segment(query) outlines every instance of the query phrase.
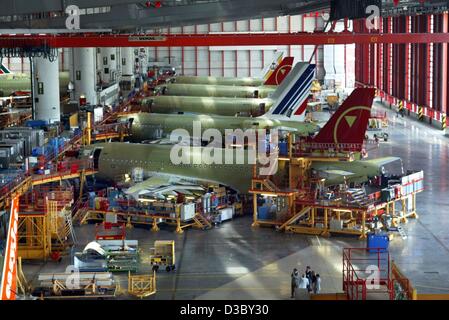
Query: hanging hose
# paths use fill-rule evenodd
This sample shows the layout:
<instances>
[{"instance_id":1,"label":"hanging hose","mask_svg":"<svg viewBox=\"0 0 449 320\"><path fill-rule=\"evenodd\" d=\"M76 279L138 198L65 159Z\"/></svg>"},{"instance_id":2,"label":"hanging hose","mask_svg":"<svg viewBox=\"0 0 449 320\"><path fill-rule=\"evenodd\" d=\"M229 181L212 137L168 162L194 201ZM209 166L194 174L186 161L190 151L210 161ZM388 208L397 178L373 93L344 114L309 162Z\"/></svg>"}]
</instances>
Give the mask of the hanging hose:
<instances>
[{"instance_id":1,"label":"hanging hose","mask_svg":"<svg viewBox=\"0 0 449 320\"><path fill-rule=\"evenodd\" d=\"M0 61L4 58L28 58L41 57L47 59L51 62L53 62L57 59L58 55L58 49L47 46L43 46L41 47L28 47L6 48L0 48Z\"/></svg>"}]
</instances>

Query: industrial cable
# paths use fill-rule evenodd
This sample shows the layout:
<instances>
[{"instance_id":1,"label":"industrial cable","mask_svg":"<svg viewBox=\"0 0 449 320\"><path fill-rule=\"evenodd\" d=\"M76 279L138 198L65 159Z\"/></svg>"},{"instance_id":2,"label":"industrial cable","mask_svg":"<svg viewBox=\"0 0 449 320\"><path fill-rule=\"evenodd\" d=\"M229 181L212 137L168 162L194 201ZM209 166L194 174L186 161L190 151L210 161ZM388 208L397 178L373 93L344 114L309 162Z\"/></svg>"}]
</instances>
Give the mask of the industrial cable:
<instances>
[{"instance_id":1,"label":"industrial cable","mask_svg":"<svg viewBox=\"0 0 449 320\"><path fill-rule=\"evenodd\" d=\"M53 48L48 46L43 46L39 47L34 47L0 48L0 61L4 58L32 58L39 57L47 59L51 62L55 62L59 54L57 48Z\"/></svg>"}]
</instances>

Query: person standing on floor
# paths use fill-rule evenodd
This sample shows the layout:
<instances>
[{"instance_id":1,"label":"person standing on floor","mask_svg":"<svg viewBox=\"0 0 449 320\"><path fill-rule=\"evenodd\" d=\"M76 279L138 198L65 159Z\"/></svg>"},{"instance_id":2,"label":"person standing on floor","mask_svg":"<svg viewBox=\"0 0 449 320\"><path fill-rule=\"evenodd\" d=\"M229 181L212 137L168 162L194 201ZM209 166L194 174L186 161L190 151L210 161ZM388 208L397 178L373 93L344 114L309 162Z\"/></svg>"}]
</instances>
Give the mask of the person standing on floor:
<instances>
[{"instance_id":1,"label":"person standing on floor","mask_svg":"<svg viewBox=\"0 0 449 320\"><path fill-rule=\"evenodd\" d=\"M316 281L316 275L315 271L312 271L311 273L310 286L311 290L310 291L314 293L315 293Z\"/></svg>"},{"instance_id":2,"label":"person standing on floor","mask_svg":"<svg viewBox=\"0 0 449 320\"><path fill-rule=\"evenodd\" d=\"M314 290L314 294L319 294L321 290L321 279L319 274L316 275L316 280Z\"/></svg>"},{"instance_id":3,"label":"person standing on floor","mask_svg":"<svg viewBox=\"0 0 449 320\"><path fill-rule=\"evenodd\" d=\"M310 285L309 280L304 273L301 277L300 282L298 288L301 289L307 289L309 286Z\"/></svg>"},{"instance_id":4,"label":"person standing on floor","mask_svg":"<svg viewBox=\"0 0 449 320\"><path fill-rule=\"evenodd\" d=\"M291 276L291 298L294 298L295 296L296 290L298 287L300 279L299 278L299 273L297 269L295 268L292 273Z\"/></svg>"},{"instance_id":5,"label":"person standing on floor","mask_svg":"<svg viewBox=\"0 0 449 320\"><path fill-rule=\"evenodd\" d=\"M312 291L311 287L312 281L312 271L310 266L307 266L306 268L305 275L308 280L308 284L307 288L310 293Z\"/></svg>"}]
</instances>

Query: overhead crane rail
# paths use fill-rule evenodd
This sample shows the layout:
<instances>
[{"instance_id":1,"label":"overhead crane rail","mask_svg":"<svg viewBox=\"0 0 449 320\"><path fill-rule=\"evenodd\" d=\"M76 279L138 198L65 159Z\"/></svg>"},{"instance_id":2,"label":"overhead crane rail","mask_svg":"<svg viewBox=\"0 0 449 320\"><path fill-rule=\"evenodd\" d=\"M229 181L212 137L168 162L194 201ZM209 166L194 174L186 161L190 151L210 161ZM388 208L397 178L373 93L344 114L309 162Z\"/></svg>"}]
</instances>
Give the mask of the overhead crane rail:
<instances>
[{"instance_id":1,"label":"overhead crane rail","mask_svg":"<svg viewBox=\"0 0 449 320\"><path fill-rule=\"evenodd\" d=\"M276 45L315 45L364 44L387 43L393 44L410 43L449 43L449 33L399 33L395 34L383 33L320 32L308 33L304 32L296 33L249 33L227 34L213 34L173 35L146 35L142 39L139 35L129 34L100 34L86 33L82 34L28 35L0 35L0 47L7 48L19 48L40 47L44 48L95 47L172 47L195 46L253 46Z\"/></svg>"}]
</instances>

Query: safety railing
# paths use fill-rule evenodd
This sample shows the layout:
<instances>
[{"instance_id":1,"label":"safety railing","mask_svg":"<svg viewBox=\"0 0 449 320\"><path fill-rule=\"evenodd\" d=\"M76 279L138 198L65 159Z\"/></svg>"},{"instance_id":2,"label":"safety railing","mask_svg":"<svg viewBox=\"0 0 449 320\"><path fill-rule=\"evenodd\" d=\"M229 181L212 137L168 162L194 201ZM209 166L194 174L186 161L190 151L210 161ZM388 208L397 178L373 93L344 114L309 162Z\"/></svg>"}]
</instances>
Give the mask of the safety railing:
<instances>
[{"instance_id":1,"label":"safety railing","mask_svg":"<svg viewBox=\"0 0 449 320\"><path fill-rule=\"evenodd\" d=\"M104 136L114 134L128 134L129 132L129 125L126 123L114 123L112 124L108 124L98 125L94 127L92 134L93 140L96 137Z\"/></svg>"},{"instance_id":2,"label":"safety railing","mask_svg":"<svg viewBox=\"0 0 449 320\"><path fill-rule=\"evenodd\" d=\"M48 181L57 180L63 180L68 177L79 174L83 171L87 174L89 174L95 171L93 160L89 159L82 159L80 160L61 161L61 165L55 165L50 169L46 169L50 171L43 174L34 173L31 175L32 177L33 184L37 184L44 183Z\"/></svg>"},{"instance_id":3,"label":"safety railing","mask_svg":"<svg viewBox=\"0 0 449 320\"><path fill-rule=\"evenodd\" d=\"M390 276L390 257L388 251L384 248L347 248L343 250L343 291L346 293L349 300L367 300L368 294L381 294L388 295L388 299L394 299L394 293L393 282Z\"/></svg>"},{"instance_id":4,"label":"safety railing","mask_svg":"<svg viewBox=\"0 0 449 320\"><path fill-rule=\"evenodd\" d=\"M80 142L82 138L82 134L77 134L72 137L69 141L67 141L62 145L58 146L58 148L56 149L47 150L46 149L45 154L41 154L45 157L45 162L51 162L55 160L60 156L66 152L73 148ZM47 147L48 149L48 144Z\"/></svg>"},{"instance_id":5,"label":"safety railing","mask_svg":"<svg viewBox=\"0 0 449 320\"><path fill-rule=\"evenodd\" d=\"M299 142L292 145L292 154L294 157L309 156L313 156L313 155L321 157L332 158L337 157L342 158L346 158L350 159L356 153L361 153L365 149L363 143L325 143L303 142Z\"/></svg>"},{"instance_id":6,"label":"safety railing","mask_svg":"<svg viewBox=\"0 0 449 320\"><path fill-rule=\"evenodd\" d=\"M56 210L61 210L69 205L73 202L73 188L61 187L55 187L39 186L33 190L26 193L20 198L19 208L22 213L33 214L42 214L47 212L47 200L54 202Z\"/></svg>"}]
</instances>

